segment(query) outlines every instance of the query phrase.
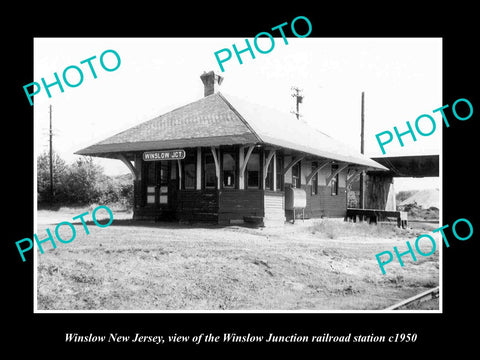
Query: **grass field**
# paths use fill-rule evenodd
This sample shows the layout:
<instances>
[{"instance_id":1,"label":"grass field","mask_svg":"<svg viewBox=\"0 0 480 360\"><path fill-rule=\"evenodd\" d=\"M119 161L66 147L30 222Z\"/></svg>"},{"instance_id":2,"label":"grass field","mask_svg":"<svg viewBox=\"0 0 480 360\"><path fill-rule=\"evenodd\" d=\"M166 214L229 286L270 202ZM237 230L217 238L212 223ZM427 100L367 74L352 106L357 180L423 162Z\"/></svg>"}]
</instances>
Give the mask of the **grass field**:
<instances>
[{"instance_id":1,"label":"grass field","mask_svg":"<svg viewBox=\"0 0 480 360\"><path fill-rule=\"evenodd\" d=\"M418 229L399 229L393 226L348 223L334 219L313 220L269 228L253 228L238 226L221 227L213 225L141 222L133 222L129 213L115 212L114 223L106 228L98 228L91 222L87 222L90 234L86 235L80 222L76 223L77 236L73 242L66 244L58 243L58 247L37 255L37 310L320 310L369 310L382 309L439 284L439 260L438 251L427 257L418 256L417 263L405 256L403 269L396 261L386 266L387 275L382 275L374 255L398 245L399 250L406 249L405 240L414 241L417 235L429 232L427 223ZM68 221L85 210L63 208L57 211L39 210L37 233L41 239L47 227L52 231L59 221ZM67 227L64 237L68 239L71 235Z\"/></svg>"}]
</instances>

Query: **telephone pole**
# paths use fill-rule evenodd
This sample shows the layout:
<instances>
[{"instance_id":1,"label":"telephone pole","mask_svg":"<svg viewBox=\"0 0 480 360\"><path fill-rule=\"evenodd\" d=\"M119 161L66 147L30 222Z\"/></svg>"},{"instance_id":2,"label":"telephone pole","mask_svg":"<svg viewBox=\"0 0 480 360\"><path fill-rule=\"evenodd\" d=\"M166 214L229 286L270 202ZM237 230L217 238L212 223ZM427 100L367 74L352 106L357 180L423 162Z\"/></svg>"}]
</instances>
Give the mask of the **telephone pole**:
<instances>
[{"instance_id":1,"label":"telephone pole","mask_svg":"<svg viewBox=\"0 0 480 360\"><path fill-rule=\"evenodd\" d=\"M300 117L301 116L299 110L299 104L303 102L304 95L300 93L304 90L297 88L299 87L294 87L292 86L291 88L294 92L291 96L296 98L296 111L291 111L291 113L295 114L298 120Z\"/></svg>"},{"instance_id":2,"label":"telephone pole","mask_svg":"<svg viewBox=\"0 0 480 360\"><path fill-rule=\"evenodd\" d=\"M52 105L49 106L50 114L50 119L49 138L49 149L50 153L49 157L50 161L50 193L52 201L53 201L54 194L53 179L53 159L52 140Z\"/></svg>"},{"instance_id":3,"label":"telephone pole","mask_svg":"<svg viewBox=\"0 0 480 360\"><path fill-rule=\"evenodd\" d=\"M359 205L360 209L364 209L365 207L365 171L361 171L360 176L360 186L359 190L360 192L359 201ZM360 143L361 141L360 148L361 154L364 154L364 92L362 92L361 99L361 131L360 138L361 136Z\"/></svg>"}]
</instances>

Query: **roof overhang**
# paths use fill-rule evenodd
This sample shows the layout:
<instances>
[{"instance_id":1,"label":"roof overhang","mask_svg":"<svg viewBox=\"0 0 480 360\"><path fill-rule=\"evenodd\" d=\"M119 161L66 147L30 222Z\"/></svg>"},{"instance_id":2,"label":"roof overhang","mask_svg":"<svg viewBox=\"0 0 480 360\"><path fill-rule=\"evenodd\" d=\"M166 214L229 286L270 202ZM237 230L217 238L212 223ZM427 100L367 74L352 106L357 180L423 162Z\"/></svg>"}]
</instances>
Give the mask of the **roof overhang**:
<instances>
[{"instance_id":1,"label":"roof overhang","mask_svg":"<svg viewBox=\"0 0 480 360\"><path fill-rule=\"evenodd\" d=\"M96 144L75 152L75 154L109 158L116 158L118 153L139 152L157 150L166 150L180 148L205 147L228 145L243 145L257 143L257 138L250 133L240 135L230 136L209 137L189 139L179 139L159 141L126 142L122 143L104 144Z\"/></svg>"},{"instance_id":2,"label":"roof overhang","mask_svg":"<svg viewBox=\"0 0 480 360\"><path fill-rule=\"evenodd\" d=\"M409 156L381 157L373 158L371 159L381 164L389 170L386 172L382 172L381 175L397 177L439 177L439 155L411 155ZM372 169L371 174L379 173Z\"/></svg>"}]
</instances>

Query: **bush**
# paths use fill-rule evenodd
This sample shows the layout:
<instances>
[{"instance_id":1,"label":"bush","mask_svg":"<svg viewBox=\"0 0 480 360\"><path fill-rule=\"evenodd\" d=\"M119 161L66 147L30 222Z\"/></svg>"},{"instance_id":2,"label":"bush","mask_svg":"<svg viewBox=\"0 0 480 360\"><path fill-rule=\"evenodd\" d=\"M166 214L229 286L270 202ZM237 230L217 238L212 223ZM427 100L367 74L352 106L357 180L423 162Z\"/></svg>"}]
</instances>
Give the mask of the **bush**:
<instances>
[{"instance_id":1,"label":"bush","mask_svg":"<svg viewBox=\"0 0 480 360\"><path fill-rule=\"evenodd\" d=\"M359 191L358 191L351 190L347 191L347 207L350 208L359 208Z\"/></svg>"},{"instance_id":2,"label":"bush","mask_svg":"<svg viewBox=\"0 0 480 360\"><path fill-rule=\"evenodd\" d=\"M134 205L134 189L133 182L128 183L130 184L124 184L120 186L120 203L128 209L132 209Z\"/></svg>"},{"instance_id":3,"label":"bush","mask_svg":"<svg viewBox=\"0 0 480 360\"><path fill-rule=\"evenodd\" d=\"M50 170L49 153L44 153L37 158L37 172L38 176L37 183L38 203L87 205L94 204L120 204L128 209L133 208L133 182L130 176L124 176L113 178L105 175L102 167L95 163L93 159L89 157L83 157L76 160L73 164L69 165L55 153L53 158L54 188L54 194L52 198L50 187Z\"/></svg>"},{"instance_id":4,"label":"bush","mask_svg":"<svg viewBox=\"0 0 480 360\"><path fill-rule=\"evenodd\" d=\"M66 181L66 189L65 200L79 204L88 204L94 202L99 202L101 195L102 195L100 185L101 179L103 175L103 169L98 165L94 163L92 158L88 157L78 158L69 168L69 169Z\"/></svg>"}]
</instances>

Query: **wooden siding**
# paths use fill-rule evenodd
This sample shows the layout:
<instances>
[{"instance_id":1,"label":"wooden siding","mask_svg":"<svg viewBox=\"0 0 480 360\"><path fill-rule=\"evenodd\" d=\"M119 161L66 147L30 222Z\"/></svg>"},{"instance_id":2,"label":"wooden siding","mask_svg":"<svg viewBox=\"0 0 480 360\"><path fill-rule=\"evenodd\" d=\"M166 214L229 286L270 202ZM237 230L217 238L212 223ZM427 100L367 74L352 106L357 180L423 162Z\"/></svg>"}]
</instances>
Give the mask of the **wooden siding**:
<instances>
[{"instance_id":1,"label":"wooden siding","mask_svg":"<svg viewBox=\"0 0 480 360\"><path fill-rule=\"evenodd\" d=\"M263 190L247 190L225 189L219 190L218 213L218 222L221 224L226 224L230 223L230 220L242 220L246 216L264 217L264 213Z\"/></svg>"},{"instance_id":2,"label":"wooden siding","mask_svg":"<svg viewBox=\"0 0 480 360\"><path fill-rule=\"evenodd\" d=\"M218 215L219 197L218 190L212 189L206 190L180 190L176 192L176 219L184 221L218 221Z\"/></svg>"},{"instance_id":3,"label":"wooden siding","mask_svg":"<svg viewBox=\"0 0 480 360\"><path fill-rule=\"evenodd\" d=\"M307 203L305 210L305 218L334 217L345 217L347 208L346 177L346 171L339 172L338 181L338 195L331 195L331 185L325 186L326 178L330 175L331 171L330 166L320 170L318 173L318 193L314 195L311 194L311 184L305 185L305 173L309 173L311 170L311 162L306 161L306 165L302 165L301 175L302 181L301 188L306 189ZM293 217L293 211L286 210L285 213L287 220L291 220ZM291 186L291 176L285 179L285 186ZM297 218L301 215L301 211L297 211L296 214Z\"/></svg>"},{"instance_id":4,"label":"wooden siding","mask_svg":"<svg viewBox=\"0 0 480 360\"><path fill-rule=\"evenodd\" d=\"M265 191L264 198L264 221L270 222L271 221L281 221L281 222L285 221L284 198L284 192Z\"/></svg>"},{"instance_id":5,"label":"wooden siding","mask_svg":"<svg viewBox=\"0 0 480 360\"><path fill-rule=\"evenodd\" d=\"M319 186L318 193L317 195L311 195L310 184L307 187L307 207L305 210L305 216L312 217L345 217L347 208L346 203L346 188L342 187L338 187L338 195L331 195L331 190L330 186Z\"/></svg>"},{"instance_id":6,"label":"wooden siding","mask_svg":"<svg viewBox=\"0 0 480 360\"><path fill-rule=\"evenodd\" d=\"M385 210L388 200L391 189L391 185L393 182L393 176L375 175L367 175L366 183L365 202L365 209L378 209Z\"/></svg>"},{"instance_id":7,"label":"wooden siding","mask_svg":"<svg viewBox=\"0 0 480 360\"><path fill-rule=\"evenodd\" d=\"M183 221L201 221L216 222L222 224L228 224L235 220L241 221L247 218L257 218L264 221L283 221L292 219L292 212L284 211L284 192L258 189L229 189L179 190L177 177L172 171L169 183L169 199L170 209L162 209L158 206L147 206L145 196L145 181L138 180L134 182L135 192L135 219L151 219L160 220L175 219ZM340 172L338 180L338 195L331 195L331 185L325 186L326 180L331 172L330 166L318 172L318 194L311 195L311 184L305 185L305 178L311 171L311 161L302 161L301 174L302 188L306 190L307 202L305 213L305 218L332 217L345 217L347 208L347 195L345 185L346 171ZM285 186L291 186L291 170L285 175ZM236 181L238 186L238 175Z\"/></svg>"}]
</instances>

